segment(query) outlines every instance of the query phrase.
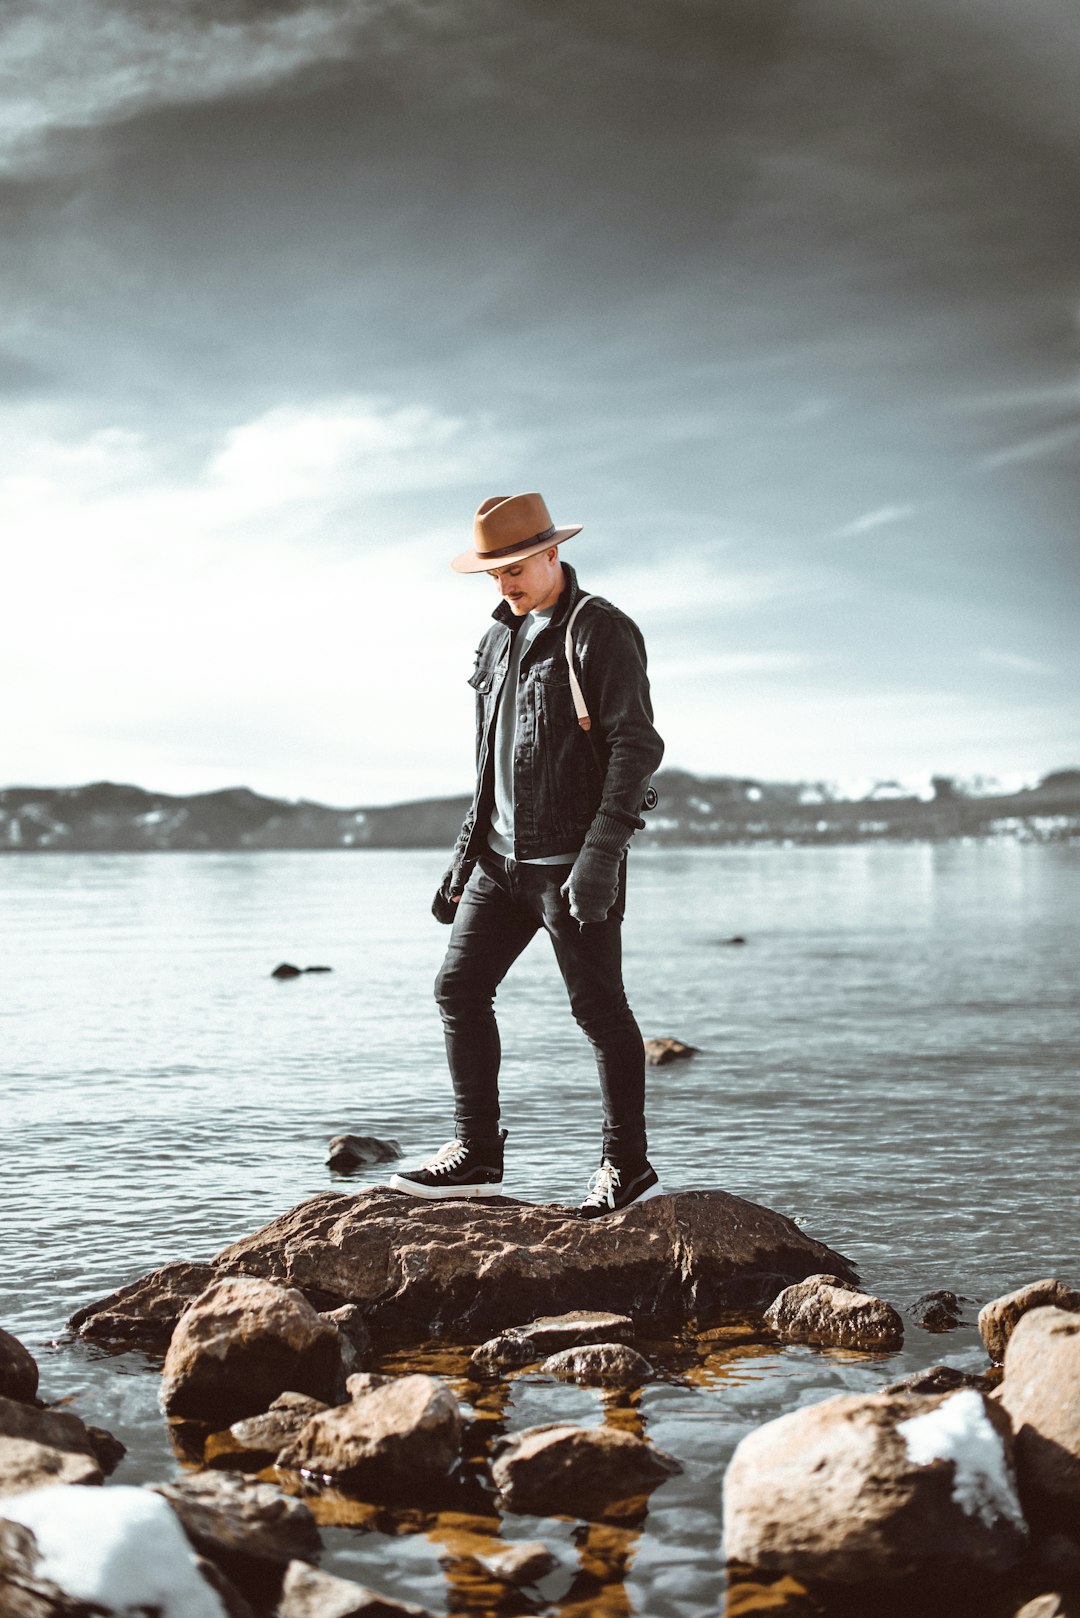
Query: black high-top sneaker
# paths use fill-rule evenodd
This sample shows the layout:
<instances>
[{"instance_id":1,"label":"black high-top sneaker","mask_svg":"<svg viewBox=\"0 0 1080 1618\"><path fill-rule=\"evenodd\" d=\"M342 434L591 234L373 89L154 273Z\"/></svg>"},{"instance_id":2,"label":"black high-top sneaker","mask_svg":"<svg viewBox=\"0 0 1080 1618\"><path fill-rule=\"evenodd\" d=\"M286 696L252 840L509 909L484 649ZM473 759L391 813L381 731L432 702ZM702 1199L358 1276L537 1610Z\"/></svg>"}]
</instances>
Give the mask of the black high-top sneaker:
<instances>
[{"instance_id":1,"label":"black high-top sneaker","mask_svg":"<svg viewBox=\"0 0 1080 1618\"><path fill-rule=\"evenodd\" d=\"M496 1142L476 1144L455 1139L445 1144L436 1155L416 1169L392 1175L388 1183L390 1188L427 1199L443 1199L500 1195L503 1178L503 1149L507 1131L502 1129Z\"/></svg>"},{"instance_id":2,"label":"black high-top sneaker","mask_svg":"<svg viewBox=\"0 0 1080 1618\"><path fill-rule=\"evenodd\" d=\"M663 1188L655 1171L646 1159L635 1165L620 1167L603 1158L599 1169L590 1180L587 1195L577 1211L579 1216L585 1218L601 1217L664 1194Z\"/></svg>"}]
</instances>

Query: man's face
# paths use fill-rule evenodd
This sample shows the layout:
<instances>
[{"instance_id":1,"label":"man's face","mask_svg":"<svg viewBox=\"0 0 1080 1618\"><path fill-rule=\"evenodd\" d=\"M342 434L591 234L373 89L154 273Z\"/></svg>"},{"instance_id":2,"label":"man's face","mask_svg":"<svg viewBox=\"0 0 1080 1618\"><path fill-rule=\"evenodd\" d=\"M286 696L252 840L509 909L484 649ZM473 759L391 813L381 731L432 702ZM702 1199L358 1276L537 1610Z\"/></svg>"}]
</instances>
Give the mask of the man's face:
<instances>
[{"instance_id":1,"label":"man's face","mask_svg":"<svg viewBox=\"0 0 1080 1618\"><path fill-rule=\"evenodd\" d=\"M487 571L515 616L522 617L534 610L542 610L554 604L562 590L563 576L556 547L508 566Z\"/></svg>"}]
</instances>

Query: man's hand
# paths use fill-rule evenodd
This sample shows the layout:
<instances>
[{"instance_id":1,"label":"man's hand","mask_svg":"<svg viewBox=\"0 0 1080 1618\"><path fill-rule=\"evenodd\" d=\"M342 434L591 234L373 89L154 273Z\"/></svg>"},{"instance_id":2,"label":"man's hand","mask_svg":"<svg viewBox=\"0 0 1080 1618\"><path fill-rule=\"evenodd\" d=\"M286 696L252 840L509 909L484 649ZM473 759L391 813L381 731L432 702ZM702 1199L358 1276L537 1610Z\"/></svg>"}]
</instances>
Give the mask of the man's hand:
<instances>
[{"instance_id":1,"label":"man's hand","mask_svg":"<svg viewBox=\"0 0 1080 1618\"><path fill-rule=\"evenodd\" d=\"M571 916L581 924L598 923L604 921L617 899L621 856L587 844L579 853L568 877L560 891L568 898Z\"/></svg>"},{"instance_id":2,"label":"man's hand","mask_svg":"<svg viewBox=\"0 0 1080 1618\"><path fill-rule=\"evenodd\" d=\"M445 873L432 903L432 914L440 923L448 925L453 922L458 904L466 886L471 866L452 865Z\"/></svg>"}]
</instances>

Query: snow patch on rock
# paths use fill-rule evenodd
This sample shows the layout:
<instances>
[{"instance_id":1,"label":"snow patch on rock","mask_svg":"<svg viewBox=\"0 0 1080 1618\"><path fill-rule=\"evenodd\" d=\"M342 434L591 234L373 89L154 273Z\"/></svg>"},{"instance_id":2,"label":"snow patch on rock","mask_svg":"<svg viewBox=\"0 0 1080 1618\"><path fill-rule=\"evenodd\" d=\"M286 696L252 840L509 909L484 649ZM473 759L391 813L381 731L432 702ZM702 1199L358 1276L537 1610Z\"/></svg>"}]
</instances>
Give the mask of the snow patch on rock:
<instances>
[{"instance_id":1,"label":"snow patch on rock","mask_svg":"<svg viewBox=\"0 0 1080 1618\"><path fill-rule=\"evenodd\" d=\"M985 1412L981 1395L975 1389L965 1389L947 1398L933 1410L897 1424L897 1432L903 1437L910 1461L919 1466L928 1465L937 1459L954 1463L953 1499L969 1515L978 1515L989 1528L1000 1518L1006 1518L1026 1533L1026 1525L1001 1438Z\"/></svg>"},{"instance_id":2,"label":"snow patch on rock","mask_svg":"<svg viewBox=\"0 0 1080 1618\"><path fill-rule=\"evenodd\" d=\"M71 1596L121 1615L155 1610L164 1618L227 1618L221 1600L195 1567L193 1550L173 1512L163 1498L138 1487L122 1486L101 1489L59 1484L15 1495L0 1501L0 1516L26 1526L34 1535L41 1556L34 1570L38 1578L50 1580Z\"/></svg>"}]
</instances>

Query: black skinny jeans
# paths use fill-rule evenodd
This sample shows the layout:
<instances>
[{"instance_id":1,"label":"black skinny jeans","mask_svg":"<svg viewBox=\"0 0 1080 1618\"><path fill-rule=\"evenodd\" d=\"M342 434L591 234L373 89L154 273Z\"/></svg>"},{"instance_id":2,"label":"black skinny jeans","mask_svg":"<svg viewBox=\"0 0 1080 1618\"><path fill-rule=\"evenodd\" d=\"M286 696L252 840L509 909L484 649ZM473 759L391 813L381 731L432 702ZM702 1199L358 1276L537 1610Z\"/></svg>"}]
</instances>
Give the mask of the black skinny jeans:
<instances>
[{"instance_id":1,"label":"black skinny jeans","mask_svg":"<svg viewBox=\"0 0 1080 1618\"><path fill-rule=\"evenodd\" d=\"M621 930L625 900L626 867L623 863L618 899L604 922L582 926L570 916L568 900L559 893L571 866L528 865L486 854L475 867L458 906L447 954L435 985L454 1090L457 1138L484 1143L497 1137L499 1118L498 1076L502 1050L492 1001L508 970L542 926L551 939L574 1016L594 1047L603 1103L603 1154L618 1166L630 1166L646 1156L644 1112L644 1053L641 1033L628 1004L622 983Z\"/></svg>"}]
</instances>

